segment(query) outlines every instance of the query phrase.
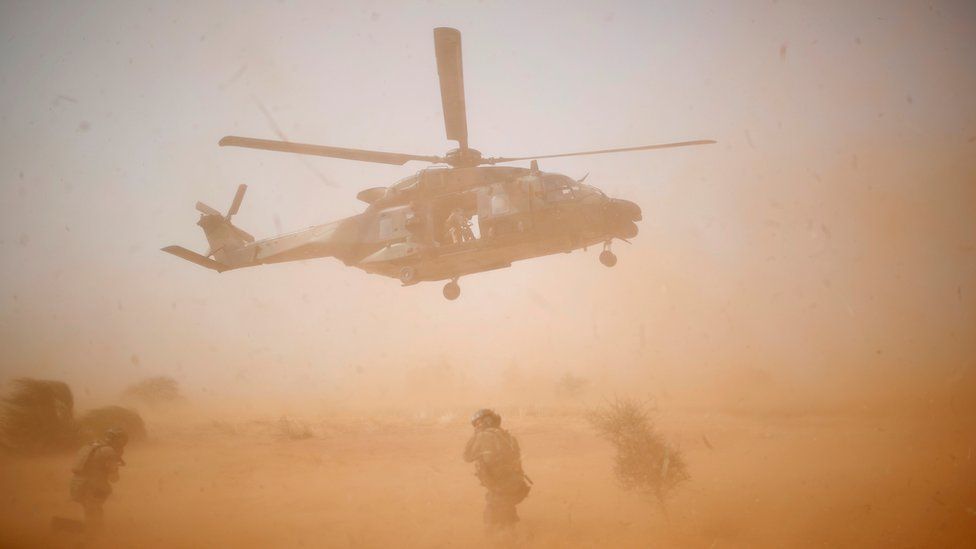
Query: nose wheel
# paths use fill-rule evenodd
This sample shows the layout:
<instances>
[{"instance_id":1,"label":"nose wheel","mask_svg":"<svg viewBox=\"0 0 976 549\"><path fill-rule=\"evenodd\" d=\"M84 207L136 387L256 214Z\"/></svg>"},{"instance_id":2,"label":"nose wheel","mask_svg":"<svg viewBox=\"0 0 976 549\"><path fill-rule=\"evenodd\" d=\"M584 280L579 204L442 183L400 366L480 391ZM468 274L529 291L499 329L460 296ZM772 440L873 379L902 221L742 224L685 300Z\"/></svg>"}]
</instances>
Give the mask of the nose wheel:
<instances>
[{"instance_id":1,"label":"nose wheel","mask_svg":"<svg viewBox=\"0 0 976 549\"><path fill-rule=\"evenodd\" d=\"M460 287L457 282L457 279L453 279L452 281L447 283L443 288L443 294L445 298L449 300L453 300L457 299L460 295L461 291Z\"/></svg>"},{"instance_id":2,"label":"nose wheel","mask_svg":"<svg viewBox=\"0 0 976 549\"><path fill-rule=\"evenodd\" d=\"M405 266L399 271L398 276L399 279L404 286L412 285L417 283L417 271L415 267L411 266Z\"/></svg>"},{"instance_id":3,"label":"nose wheel","mask_svg":"<svg viewBox=\"0 0 976 549\"><path fill-rule=\"evenodd\" d=\"M602 264L607 267L612 267L616 265L617 261L617 257L611 250L611 241L607 241L604 245L604 250L600 253L599 259Z\"/></svg>"}]
</instances>

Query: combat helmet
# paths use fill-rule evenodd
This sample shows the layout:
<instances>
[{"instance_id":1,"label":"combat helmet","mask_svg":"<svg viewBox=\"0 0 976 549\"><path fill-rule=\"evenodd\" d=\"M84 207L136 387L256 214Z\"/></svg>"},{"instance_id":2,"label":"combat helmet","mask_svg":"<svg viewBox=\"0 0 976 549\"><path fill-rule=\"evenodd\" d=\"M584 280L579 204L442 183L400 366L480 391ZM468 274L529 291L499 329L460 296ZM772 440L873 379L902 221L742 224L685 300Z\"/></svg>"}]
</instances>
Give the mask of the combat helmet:
<instances>
[{"instance_id":1,"label":"combat helmet","mask_svg":"<svg viewBox=\"0 0 976 549\"><path fill-rule=\"evenodd\" d=\"M483 420L488 420L487 422L489 426L496 427L500 426L501 422L501 417L494 410L485 408L486 409L481 409L474 413L471 418L471 424L476 425Z\"/></svg>"},{"instance_id":2,"label":"combat helmet","mask_svg":"<svg viewBox=\"0 0 976 549\"><path fill-rule=\"evenodd\" d=\"M129 439L128 435L123 428L116 427L107 429L103 436L103 441L108 445L114 447L123 447L128 443Z\"/></svg>"}]
</instances>

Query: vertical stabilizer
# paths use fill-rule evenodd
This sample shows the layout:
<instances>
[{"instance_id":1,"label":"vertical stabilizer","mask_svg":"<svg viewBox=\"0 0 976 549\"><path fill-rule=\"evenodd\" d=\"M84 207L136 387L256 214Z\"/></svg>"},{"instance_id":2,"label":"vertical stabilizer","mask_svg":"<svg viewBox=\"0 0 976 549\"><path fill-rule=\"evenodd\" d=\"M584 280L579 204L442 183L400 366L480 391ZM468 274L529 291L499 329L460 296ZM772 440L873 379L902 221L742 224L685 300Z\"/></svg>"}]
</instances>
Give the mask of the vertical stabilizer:
<instances>
[{"instance_id":1,"label":"vertical stabilizer","mask_svg":"<svg viewBox=\"0 0 976 549\"><path fill-rule=\"evenodd\" d=\"M250 255L245 248L255 241L254 237L231 223L231 218L239 211L247 186L242 184L238 188L228 213L224 215L217 210L201 202L197 202L196 209L202 214L197 224L203 229L210 248L205 256L178 246L170 246L162 249L166 252L205 267L219 272L252 264Z\"/></svg>"}]
</instances>

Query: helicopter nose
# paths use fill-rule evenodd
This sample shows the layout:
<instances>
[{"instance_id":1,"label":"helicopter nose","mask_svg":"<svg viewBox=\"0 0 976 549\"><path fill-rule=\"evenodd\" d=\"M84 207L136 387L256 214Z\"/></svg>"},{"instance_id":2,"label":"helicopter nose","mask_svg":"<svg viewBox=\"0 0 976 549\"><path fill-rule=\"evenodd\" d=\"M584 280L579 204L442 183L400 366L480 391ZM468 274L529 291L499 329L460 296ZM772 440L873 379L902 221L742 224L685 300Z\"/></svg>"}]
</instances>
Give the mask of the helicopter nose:
<instances>
[{"instance_id":1,"label":"helicopter nose","mask_svg":"<svg viewBox=\"0 0 976 549\"><path fill-rule=\"evenodd\" d=\"M619 199L611 199L610 206L616 217L634 222L642 220L642 215L641 208L635 203L630 201Z\"/></svg>"}]
</instances>

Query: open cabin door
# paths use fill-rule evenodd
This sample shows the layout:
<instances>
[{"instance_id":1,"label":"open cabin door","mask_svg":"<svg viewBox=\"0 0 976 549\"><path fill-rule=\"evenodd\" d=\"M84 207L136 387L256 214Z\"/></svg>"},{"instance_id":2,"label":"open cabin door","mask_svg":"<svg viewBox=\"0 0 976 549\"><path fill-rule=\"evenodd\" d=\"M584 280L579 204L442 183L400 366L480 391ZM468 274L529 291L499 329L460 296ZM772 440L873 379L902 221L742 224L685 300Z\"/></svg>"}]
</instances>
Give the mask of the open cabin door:
<instances>
[{"instance_id":1,"label":"open cabin door","mask_svg":"<svg viewBox=\"0 0 976 549\"><path fill-rule=\"evenodd\" d=\"M493 183L479 189L478 200L479 217L481 222L481 234L489 238L503 238L516 236L532 230L532 223L531 206L528 193L524 191L519 180L502 183Z\"/></svg>"}]
</instances>

